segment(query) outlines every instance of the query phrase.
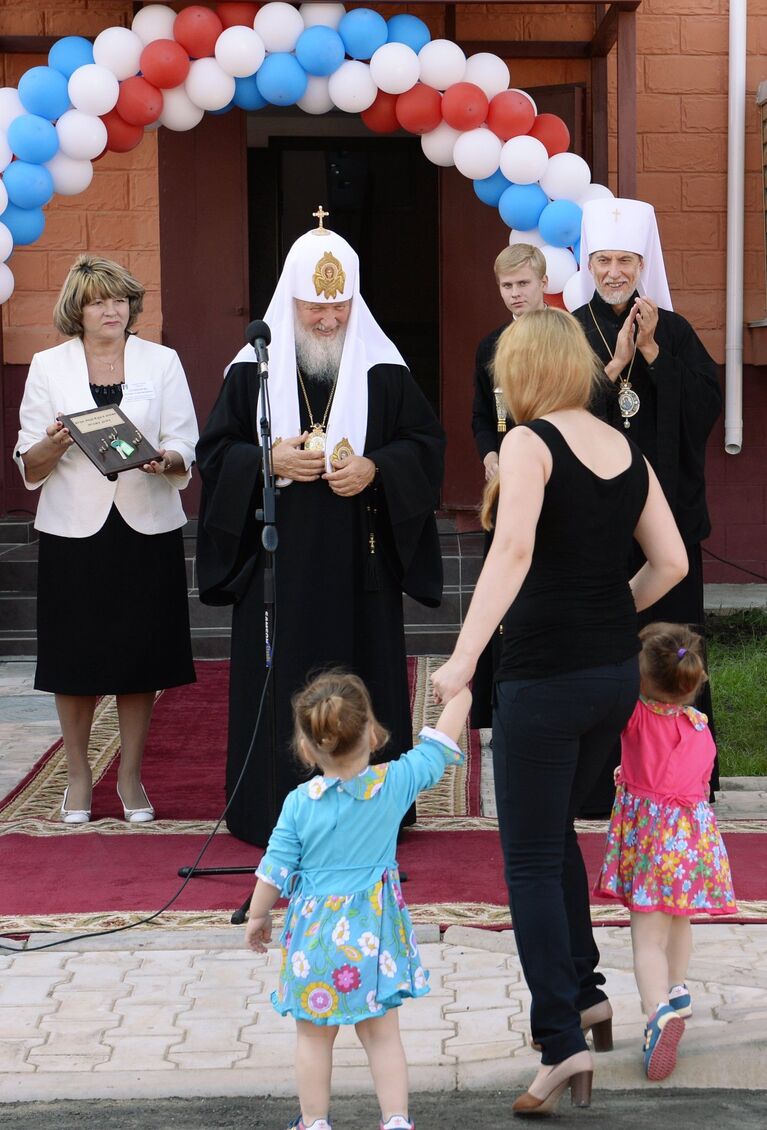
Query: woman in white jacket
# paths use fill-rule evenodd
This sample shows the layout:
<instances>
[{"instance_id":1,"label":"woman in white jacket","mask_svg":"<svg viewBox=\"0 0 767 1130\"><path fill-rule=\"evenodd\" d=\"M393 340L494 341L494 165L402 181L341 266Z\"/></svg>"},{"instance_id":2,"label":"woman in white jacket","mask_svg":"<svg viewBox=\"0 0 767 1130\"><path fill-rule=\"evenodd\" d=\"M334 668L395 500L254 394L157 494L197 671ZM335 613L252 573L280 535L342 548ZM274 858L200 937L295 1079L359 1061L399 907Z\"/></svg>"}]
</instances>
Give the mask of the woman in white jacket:
<instances>
[{"instance_id":1,"label":"woman in white jacket","mask_svg":"<svg viewBox=\"0 0 767 1130\"><path fill-rule=\"evenodd\" d=\"M35 688L54 693L67 757L68 780L61 811L66 824L90 821L92 780L87 750L97 696L116 694L121 740L118 792L126 820L145 823L155 815L141 782L141 764L156 690L194 681L181 527L186 523L178 492L189 482L198 432L191 396L178 356L172 349L138 338L131 330L143 304L144 288L120 264L85 254L71 268L54 309L54 326L70 339L33 357L24 391L15 459L28 490L42 488L35 524L39 532L37 621L38 653ZM58 416L116 403L162 458L119 474L113 481L102 475L74 443Z\"/></svg>"}]
</instances>

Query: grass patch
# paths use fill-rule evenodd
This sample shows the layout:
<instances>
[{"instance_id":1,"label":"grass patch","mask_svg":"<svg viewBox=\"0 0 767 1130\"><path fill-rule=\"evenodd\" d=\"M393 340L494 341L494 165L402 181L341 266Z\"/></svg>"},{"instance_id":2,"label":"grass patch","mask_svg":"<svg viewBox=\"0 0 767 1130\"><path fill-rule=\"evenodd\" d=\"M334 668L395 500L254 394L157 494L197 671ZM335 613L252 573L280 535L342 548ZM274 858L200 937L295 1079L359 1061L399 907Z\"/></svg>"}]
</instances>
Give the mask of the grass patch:
<instances>
[{"instance_id":1,"label":"grass patch","mask_svg":"<svg viewBox=\"0 0 767 1130\"><path fill-rule=\"evenodd\" d=\"M759 608L706 616L706 629L709 667L721 776L767 776L767 613Z\"/></svg>"}]
</instances>

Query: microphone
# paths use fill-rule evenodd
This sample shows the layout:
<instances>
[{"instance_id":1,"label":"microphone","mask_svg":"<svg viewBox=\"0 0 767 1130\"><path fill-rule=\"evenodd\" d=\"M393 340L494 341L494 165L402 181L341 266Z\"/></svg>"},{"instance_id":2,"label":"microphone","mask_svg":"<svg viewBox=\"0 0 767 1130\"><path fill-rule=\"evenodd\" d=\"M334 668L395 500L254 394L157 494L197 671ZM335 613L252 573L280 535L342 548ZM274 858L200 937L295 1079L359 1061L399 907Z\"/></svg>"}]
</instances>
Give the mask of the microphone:
<instances>
[{"instance_id":1,"label":"microphone","mask_svg":"<svg viewBox=\"0 0 767 1130\"><path fill-rule=\"evenodd\" d=\"M248 326L246 332L246 338L255 351L259 367L259 372L266 371L268 364L268 355L267 348L271 340L271 333L267 324L262 320L254 320Z\"/></svg>"}]
</instances>

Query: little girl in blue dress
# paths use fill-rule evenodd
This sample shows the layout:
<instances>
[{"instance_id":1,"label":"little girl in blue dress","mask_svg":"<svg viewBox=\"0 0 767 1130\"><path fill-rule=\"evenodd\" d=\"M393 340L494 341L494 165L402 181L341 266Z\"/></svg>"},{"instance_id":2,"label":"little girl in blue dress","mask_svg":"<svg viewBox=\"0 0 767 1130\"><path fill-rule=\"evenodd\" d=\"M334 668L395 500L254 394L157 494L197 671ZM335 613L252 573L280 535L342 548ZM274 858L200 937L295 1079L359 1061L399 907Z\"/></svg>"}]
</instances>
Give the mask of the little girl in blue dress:
<instances>
[{"instance_id":1,"label":"little girl in blue dress","mask_svg":"<svg viewBox=\"0 0 767 1130\"><path fill-rule=\"evenodd\" d=\"M288 794L259 868L246 931L246 944L262 953L271 937L271 909L281 896L290 898L281 939L282 959L278 988L271 998L277 1012L294 1015L297 1026L296 1074L302 1115L291 1125L299 1130L330 1130L328 1119L333 1044L340 1024L353 1024L367 1055L382 1113L380 1130L415 1130L408 1113L407 1064L399 1030L397 1007L407 997L424 996L429 990L410 917L403 900L396 860L396 838L402 818L419 793L439 782L447 766L464 761L457 743L472 701L467 688L445 705L435 729L424 728L414 749L388 764L370 765L370 756L389 738L373 715L369 694L359 678L335 670L319 676L293 697L295 750L304 764L321 772Z\"/></svg>"}]
</instances>

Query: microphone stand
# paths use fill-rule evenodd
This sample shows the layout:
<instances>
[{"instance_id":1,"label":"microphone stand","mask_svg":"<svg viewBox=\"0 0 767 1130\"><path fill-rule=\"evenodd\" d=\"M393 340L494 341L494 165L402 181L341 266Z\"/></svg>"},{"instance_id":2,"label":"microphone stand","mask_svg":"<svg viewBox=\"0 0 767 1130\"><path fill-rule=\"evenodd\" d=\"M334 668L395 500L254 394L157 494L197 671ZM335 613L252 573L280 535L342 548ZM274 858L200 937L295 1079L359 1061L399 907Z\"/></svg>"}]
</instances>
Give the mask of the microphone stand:
<instances>
[{"instance_id":1,"label":"microphone stand","mask_svg":"<svg viewBox=\"0 0 767 1130\"><path fill-rule=\"evenodd\" d=\"M259 432L262 454L262 506L254 512L256 519L263 523L261 541L265 556L263 581L264 603L264 658L266 674L266 707L269 720L271 749L276 750L276 704L273 679L275 608L274 562L279 539L276 524L276 499L279 492L276 486L272 458L272 438L268 391L268 351L262 340L252 342L257 355L259 389L257 402L260 408ZM201 875L254 874L254 866L200 868L184 866L178 870L179 877L186 878ZM237 925L244 924L252 898L250 894L246 901L232 914L231 923ZM276 798L273 762L269 759L268 784L276 810Z\"/></svg>"}]
</instances>

